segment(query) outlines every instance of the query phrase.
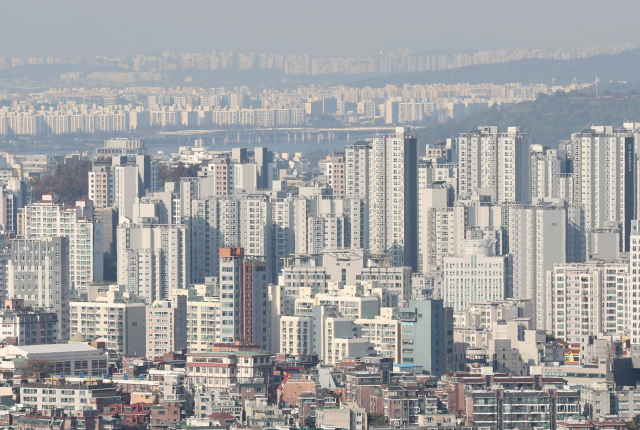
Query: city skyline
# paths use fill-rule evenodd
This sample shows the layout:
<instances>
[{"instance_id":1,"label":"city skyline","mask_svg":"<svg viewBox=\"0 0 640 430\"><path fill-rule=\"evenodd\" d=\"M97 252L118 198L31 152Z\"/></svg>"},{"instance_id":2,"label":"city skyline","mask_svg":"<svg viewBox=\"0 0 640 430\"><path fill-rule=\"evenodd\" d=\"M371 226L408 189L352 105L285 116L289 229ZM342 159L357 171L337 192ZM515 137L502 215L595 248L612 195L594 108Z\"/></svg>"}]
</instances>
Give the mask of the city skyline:
<instances>
[{"instance_id":1,"label":"city skyline","mask_svg":"<svg viewBox=\"0 0 640 430\"><path fill-rule=\"evenodd\" d=\"M630 19L640 13L640 3L626 0L607 5L591 0L520 2L451 0L268 1L64 0L53 2L25 0L4 3L0 19L0 421L3 430L626 430L640 427L640 122L640 33Z\"/></svg>"}]
</instances>

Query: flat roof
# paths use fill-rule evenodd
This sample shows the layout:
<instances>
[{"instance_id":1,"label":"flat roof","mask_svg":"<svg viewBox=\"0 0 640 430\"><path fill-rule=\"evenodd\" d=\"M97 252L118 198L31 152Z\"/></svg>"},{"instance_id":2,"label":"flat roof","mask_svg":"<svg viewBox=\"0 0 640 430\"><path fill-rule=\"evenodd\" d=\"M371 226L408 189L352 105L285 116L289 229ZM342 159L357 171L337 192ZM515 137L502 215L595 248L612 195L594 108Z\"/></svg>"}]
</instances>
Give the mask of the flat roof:
<instances>
[{"instance_id":1,"label":"flat roof","mask_svg":"<svg viewBox=\"0 0 640 430\"><path fill-rule=\"evenodd\" d=\"M44 344L40 345L18 346L14 347L18 350L21 350L27 353L33 354L52 353L70 352L87 351L94 351L98 349L88 344L82 343L69 343L67 344ZM4 348L0 350L1 352Z\"/></svg>"}]
</instances>

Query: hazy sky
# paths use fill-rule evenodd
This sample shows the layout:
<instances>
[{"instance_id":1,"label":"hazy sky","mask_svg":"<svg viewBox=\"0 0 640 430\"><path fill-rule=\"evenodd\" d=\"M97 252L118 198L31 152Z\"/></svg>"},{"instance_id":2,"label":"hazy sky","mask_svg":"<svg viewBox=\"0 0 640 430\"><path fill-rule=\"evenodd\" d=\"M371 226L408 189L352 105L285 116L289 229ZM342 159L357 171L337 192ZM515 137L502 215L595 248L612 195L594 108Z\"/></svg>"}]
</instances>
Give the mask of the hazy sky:
<instances>
[{"instance_id":1,"label":"hazy sky","mask_svg":"<svg viewBox=\"0 0 640 430\"><path fill-rule=\"evenodd\" d=\"M238 52L305 53L340 56L366 54L382 49L409 47L415 51L444 48L469 49L509 49L539 47L553 48L633 42L640 45L640 29L632 19L640 14L640 1L550 0L405 0L315 0L263 0L194 1L186 0L0 0L0 55L62 55L104 53L109 55L165 50L180 52L234 50Z\"/></svg>"}]
</instances>

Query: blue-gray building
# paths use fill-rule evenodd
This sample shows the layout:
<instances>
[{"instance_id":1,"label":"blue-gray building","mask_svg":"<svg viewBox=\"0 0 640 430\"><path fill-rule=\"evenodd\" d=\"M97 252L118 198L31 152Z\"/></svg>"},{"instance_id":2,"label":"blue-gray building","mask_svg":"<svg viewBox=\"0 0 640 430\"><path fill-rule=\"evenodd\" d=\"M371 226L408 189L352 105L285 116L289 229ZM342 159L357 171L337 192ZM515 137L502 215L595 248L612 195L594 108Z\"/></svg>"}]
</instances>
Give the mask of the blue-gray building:
<instances>
[{"instance_id":1,"label":"blue-gray building","mask_svg":"<svg viewBox=\"0 0 640 430\"><path fill-rule=\"evenodd\" d=\"M447 371L446 360L447 348L453 348L453 314L450 309L444 307L443 300L411 300L408 307L398 309L398 316L402 323L402 357L404 363L410 363L422 366L425 373L437 376L441 375Z\"/></svg>"}]
</instances>

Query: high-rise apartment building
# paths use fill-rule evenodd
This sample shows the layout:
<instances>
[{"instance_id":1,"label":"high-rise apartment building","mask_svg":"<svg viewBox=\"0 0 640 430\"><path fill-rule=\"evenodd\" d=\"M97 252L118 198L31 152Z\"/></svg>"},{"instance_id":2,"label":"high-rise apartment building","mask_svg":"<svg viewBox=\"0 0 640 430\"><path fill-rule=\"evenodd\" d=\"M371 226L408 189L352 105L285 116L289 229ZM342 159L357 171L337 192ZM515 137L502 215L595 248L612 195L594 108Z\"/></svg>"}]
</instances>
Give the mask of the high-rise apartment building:
<instances>
[{"instance_id":1,"label":"high-rise apartment building","mask_svg":"<svg viewBox=\"0 0 640 430\"><path fill-rule=\"evenodd\" d=\"M583 206L586 229L598 229L611 227L611 223L621 231L621 251L628 251L631 221L638 218L638 187L637 183L638 169L638 137L640 126L635 123L625 123L622 129L616 129L612 126L594 126L579 133L572 134L571 140L567 145L567 152L572 164L571 187L573 194L572 202Z\"/></svg>"},{"instance_id":2,"label":"high-rise apartment building","mask_svg":"<svg viewBox=\"0 0 640 430\"><path fill-rule=\"evenodd\" d=\"M469 197L479 190L492 196L493 201L500 203L530 203L530 153L529 136L521 131L521 127L508 127L507 132L500 132L497 126L480 126L477 130L473 130L467 133L461 133L459 139L459 195Z\"/></svg>"},{"instance_id":3,"label":"high-rise apartment building","mask_svg":"<svg viewBox=\"0 0 640 430\"><path fill-rule=\"evenodd\" d=\"M332 190L334 198L341 198L346 195L346 191L345 158L345 153L334 153L326 157L324 173Z\"/></svg>"},{"instance_id":4,"label":"high-rise apartment building","mask_svg":"<svg viewBox=\"0 0 640 430\"><path fill-rule=\"evenodd\" d=\"M629 268L627 262L608 262L594 260L584 263L558 264L548 273L547 318L547 331L569 343L580 343L590 336L623 336L629 328L628 280Z\"/></svg>"},{"instance_id":5,"label":"high-rise apartment building","mask_svg":"<svg viewBox=\"0 0 640 430\"><path fill-rule=\"evenodd\" d=\"M103 208L110 207L115 205L115 189L114 170L111 166L111 162L94 161L93 163L92 170L88 172L88 197L93 203L96 208Z\"/></svg>"},{"instance_id":6,"label":"high-rise apartment building","mask_svg":"<svg viewBox=\"0 0 640 430\"><path fill-rule=\"evenodd\" d=\"M127 291L134 295L145 299L146 303L150 304L157 300L165 300L170 298L173 290L181 288L187 288L190 282L190 238L188 228L184 225L169 225L149 223L119 225L117 234L118 284L127 286Z\"/></svg>"},{"instance_id":7,"label":"high-rise apartment building","mask_svg":"<svg viewBox=\"0 0 640 430\"><path fill-rule=\"evenodd\" d=\"M513 284L508 291L506 297L527 298L533 301L535 312L534 322L537 329L542 330L546 329L548 288L546 275L548 270L552 270L555 264L567 262L567 237L572 234L567 227L567 209L563 206L556 206L544 203L534 205L508 205L502 207L504 227L508 235L509 272Z\"/></svg>"},{"instance_id":8,"label":"high-rise apartment building","mask_svg":"<svg viewBox=\"0 0 640 430\"><path fill-rule=\"evenodd\" d=\"M159 191L159 165L148 155L139 155L134 157L116 157L112 159L111 164L113 183L113 203L118 208L120 217L125 217L133 221L133 207L137 198L146 196L149 193Z\"/></svg>"},{"instance_id":9,"label":"high-rise apartment building","mask_svg":"<svg viewBox=\"0 0 640 430\"><path fill-rule=\"evenodd\" d=\"M25 305L49 310L57 315L59 323L60 339L69 339L70 328L69 313L70 282L69 277L69 237L44 237L41 238L15 239L11 241L11 258L8 265L8 279L7 298L24 300Z\"/></svg>"},{"instance_id":10,"label":"high-rise apartment building","mask_svg":"<svg viewBox=\"0 0 640 430\"><path fill-rule=\"evenodd\" d=\"M552 149L546 146L540 145L531 145L531 198L533 204L549 199L564 199L571 201L572 198L568 178L571 175L568 173L569 167L567 161L567 151L564 149Z\"/></svg>"},{"instance_id":11,"label":"high-rise apartment building","mask_svg":"<svg viewBox=\"0 0 640 430\"><path fill-rule=\"evenodd\" d=\"M345 154L345 171L346 183L345 196L366 199L367 199L369 194L369 168L370 146L369 142L363 141L359 141L346 147Z\"/></svg>"},{"instance_id":12,"label":"high-rise apartment building","mask_svg":"<svg viewBox=\"0 0 640 430\"><path fill-rule=\"evenodd\" d=\"M262 258L245 255L243 248L220 248L220 276L219 280L220 290L221 324L221 342L226 343L231 343L235 340L241 339L250 344L258 345L265 351L269 351L271 342L269 326L270 322L268 300L268 272L267 264Z\"/></svg>"},{"instance_id":13,"label":"high-rise apartment building","mask_svg":"<svg viewBox=\"0 0 640 430\"><path fill-rule=\"evenodd\" d=\"M71 289L82 291L90 284L103 281L103 230L102 225L93 215L93 203L86 199L78 201L74 207L66 207L59 199L58 195L50 193L43 195L41 201L29 204L24 209L24 219L23 236L27 238L43 238L61 236L68 237L69 243L68 269Z\"/></svg>"},{"instance_id":14,"label":"high-rise apartment building","mask_svg":"<svg viewBox=\"0 0 640 430\"><path fill-rule=\"evenodd\" d=\"M17 179L6 178L0 182L0 231L8 234L15 235L18 230L18 211L28 203L30 197L31 187L24 181Z\"/></svg>"},{"instance_id":15,"label":"high-rise apartment building","mask_svg":"<svg viewBox=\"0 0 640 430\"><path fill-rule=\"evenodd\" d=\"M187 334L188 352L193 353L202 353L213 352L215 344L221 343L221 314L222 312L219 293L213 296L199 297L188 297L187 308L187 317L188 321Z\"/></svg>"},{"instance_id":16,"label":"high-rise apartment building","mask_svg":"<svg viewBox=\"0 0 640 430\"><path fill-rule=\"evenodd\" d=\"M405 127L397 127L395 134L386 135L373 138L369 141L368 199L369 209L369 249L375 253L388 253L392 255L394 265L411 267L416 272L418 268L418 242L417 238L418 224L418 210L417 191L418 181L417 138Z\"/></svg>"},{"instance_id":17,"label":"high-rise apartment building","mask_svg":"<svg viewBox=\"0 0 640 430\"><path fill-rule=\"evenodd\" d=\"M630 317L628 323L629 334L633 358L640 358L640 220L632 220L630 232L629 273L629 313Z\"/></svg>"},{"instance_id":18,"label":"high-rise apartment building","mask_svg":"<svg viewBox=\"0 0 640 430\"><path fill-rule=\"evenodd\" d=\"M402 321L402 357L404 363L411 363L422 366L423 370L431 375L441 375L447 371L446 353L448 349L453 348L453 319L451 311L446 309L442 300L411 300L408 307L398 309L397 314L398 319Z\"/></svg>"},{"instance_id":19,"label":"high-rise apartment building","mask_svg":"<svg viewBox=\"0 0 640 430\"><path fill-rule=\"evenodd\" d=\"M419 224L418 229L419 251L419 271L423 273L432 273L442 266L442 260L444 256L457 254L456 239L457 235L463 237L465 227L464 222L464 217L456 217L456 211L464 211L464 207L460 206L453 208L452 190L451 186L439 182L419 188Z\"/></svg>"}]
</instances>

